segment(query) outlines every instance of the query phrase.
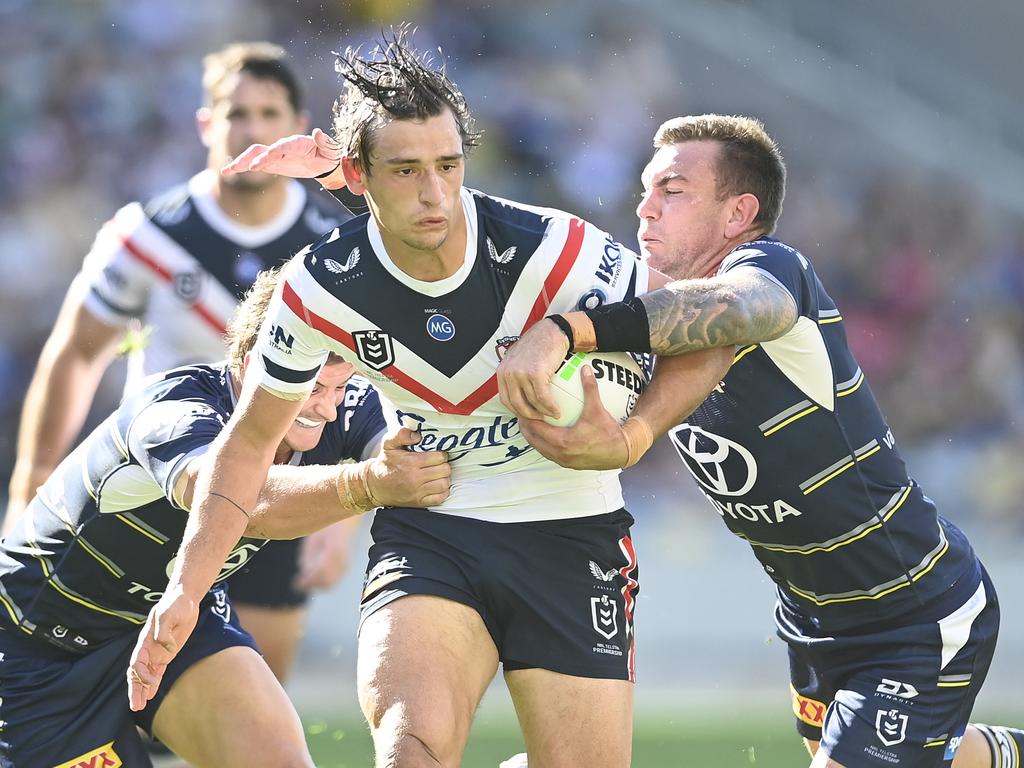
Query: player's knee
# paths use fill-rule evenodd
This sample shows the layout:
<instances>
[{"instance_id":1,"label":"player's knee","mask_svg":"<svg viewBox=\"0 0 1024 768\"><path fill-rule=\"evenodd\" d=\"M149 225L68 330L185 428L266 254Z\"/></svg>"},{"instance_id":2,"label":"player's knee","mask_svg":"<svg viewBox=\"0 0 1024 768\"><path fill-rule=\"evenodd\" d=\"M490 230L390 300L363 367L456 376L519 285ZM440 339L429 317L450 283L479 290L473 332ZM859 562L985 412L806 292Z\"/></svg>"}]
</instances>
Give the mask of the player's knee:
<instances>
[{"instance_id":1,"label":"player's knee","mask_svg":"<svg viewBox=\"0 0 1024 768\"><path fill-rule=\"evenodd\" d=\"M450 764L458 760L464 738L456 717L443 706L413 706L406 702L392 702L386 705L378 699L363 700L364 713L370 726L377 754L377 767L392 766L400 768Z\"/></svg>"}]
</instances>

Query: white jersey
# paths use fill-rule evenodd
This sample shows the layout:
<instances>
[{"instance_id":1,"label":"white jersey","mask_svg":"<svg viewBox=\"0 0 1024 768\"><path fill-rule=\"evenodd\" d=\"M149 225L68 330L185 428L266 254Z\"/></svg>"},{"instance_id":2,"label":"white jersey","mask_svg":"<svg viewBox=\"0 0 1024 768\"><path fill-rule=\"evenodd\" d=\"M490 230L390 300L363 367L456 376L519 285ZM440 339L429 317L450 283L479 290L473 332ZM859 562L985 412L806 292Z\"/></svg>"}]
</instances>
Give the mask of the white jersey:
<instances>
[{"instance_id":1,"label":"white jersey","mask_svg":"<svg viewBox=\"0 0 1024 768\"><path fill-rule=\"evenodd\" d=\"M594 226L560 211L527 207L464 189L461 194L468 232L465 262L454 275L436 282L420 282L401 271L389 258L374 220L367 214L348 222L293 259L271 305L255 351L262 367L262 386L283 396L297 398L308 394L329 351L349 361L380 390L388 421L419 429L422 435L418 450L441 449L449 452L453 473L451 498L431 511L497 522L514 522L589 516L608 513L624 506L617 471L579 471L564 469L542 457L523 439L516 417L499 402L496 369L505 350L532 324L547 315L625 299L647 290L648 270L638 257Z\"/></svg>"},{"instance_id":2,"label":"white jersey","mask_svg":"<svg viewBox=\"0 0 1024 768\"><path fill-rule=\"evenodd\" d=\"M101 228L76 280L76 289L85 292L84 307L107 325L126 326L134 320L142 324L144 344L130 355L126 392L151 373L187 364L211 362L224 358L224 335L226 326L239 301L261 270L283 263L351 214L344 210L328 217L311 203L299 182L289 183L285 207L273 221L257 227L242 226L230 219L213 199L213 171L206 171L144 205L136 202L123 207Z\"/></svg>"}]
</instances>

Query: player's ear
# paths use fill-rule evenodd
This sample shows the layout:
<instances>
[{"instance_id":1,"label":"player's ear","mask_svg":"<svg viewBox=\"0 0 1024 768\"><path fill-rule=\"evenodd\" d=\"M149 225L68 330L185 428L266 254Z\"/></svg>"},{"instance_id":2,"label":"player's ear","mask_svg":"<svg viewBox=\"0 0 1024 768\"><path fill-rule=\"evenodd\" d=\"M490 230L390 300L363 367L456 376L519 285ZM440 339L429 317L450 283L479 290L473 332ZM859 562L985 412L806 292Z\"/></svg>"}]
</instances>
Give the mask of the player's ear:
<instances>
[{"instance_id":1,"label":"player's ear","mask_svg":"<svg viewBox=\"0 0 1024 768\"><path fill-rule=\"evenodd\" d=\"M209 133L210 127L212 123L212 110L207 107L201 107L196 110L195 114L197 130L202 143L205 147L209 148L210 144Z\"/></svg>"},{"instance_id":2,"label":"player's ear","mask_svg":"<svg viewBox=\"0 0 1024 768\"><path fill-rule=\"evenodd\" d=\"M360 195L364 194L366 190L364 179L364 172L358 160L350 157L343 157L341 162L343 175L348 188L353 194Z\"/></svg>"},{"instance_id":3,"label":"player's ear","mask_svg":"<svg viewBox=\"0 0 1024 768\"><path fill-rule=\"evenodd\" d=\"M760 207L757 197L750 193L744 193L730 198L732 204L729 210L729 216L725 225L724 236L729 239L739 236L751 228L758 214Z\"/></svg>"}]
</instances>

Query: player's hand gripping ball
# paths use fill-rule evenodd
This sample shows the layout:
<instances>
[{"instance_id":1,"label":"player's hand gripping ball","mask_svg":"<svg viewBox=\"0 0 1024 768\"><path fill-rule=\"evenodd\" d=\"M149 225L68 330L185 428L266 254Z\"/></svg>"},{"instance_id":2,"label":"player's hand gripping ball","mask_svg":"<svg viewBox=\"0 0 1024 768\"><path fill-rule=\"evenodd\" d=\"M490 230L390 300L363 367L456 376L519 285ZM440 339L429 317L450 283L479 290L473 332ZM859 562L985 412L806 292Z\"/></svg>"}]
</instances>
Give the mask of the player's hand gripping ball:
<instances>
[{"instance_id":1,"label":"player's hand gripping ball","mask_svg":"<svg viewBox=\"0 0 1024 768\"><path fill-rule=\"evenodd\" d=\"M552 392L561 413L560 418L544 417L545 422L554 426L572 426L579 418L583 409L584 399L581 371L584 365L590 365L595 375L602 404L609 413L621 423L630 415L647 382L647 376L644 370L630 354L618 352L591 352L587 353L576 353L566 358L550 380Z\"/></svg>"}]
</instances>

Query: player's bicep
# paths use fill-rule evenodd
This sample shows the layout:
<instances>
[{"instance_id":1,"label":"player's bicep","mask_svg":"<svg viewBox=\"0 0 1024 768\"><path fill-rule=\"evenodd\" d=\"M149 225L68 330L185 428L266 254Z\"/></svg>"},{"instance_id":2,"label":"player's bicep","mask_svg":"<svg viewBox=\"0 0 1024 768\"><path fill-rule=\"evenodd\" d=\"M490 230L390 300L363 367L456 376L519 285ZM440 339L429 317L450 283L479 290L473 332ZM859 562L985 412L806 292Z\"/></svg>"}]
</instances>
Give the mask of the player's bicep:
<instances>
[{"instance_id":1,"label":"player's bicep","mask_svg":"<svg viewBox=\"0 0 1024 768\"><path fill-rule=\"evenodd\" d=\"M738 321L746 324L746 341L767 341L780 337L793 328L799 316L798 303L792 292L770 273L754 267L745 267L732 270L714 280L735 294L734 313Z\"/></svg>"}]
</instances>

